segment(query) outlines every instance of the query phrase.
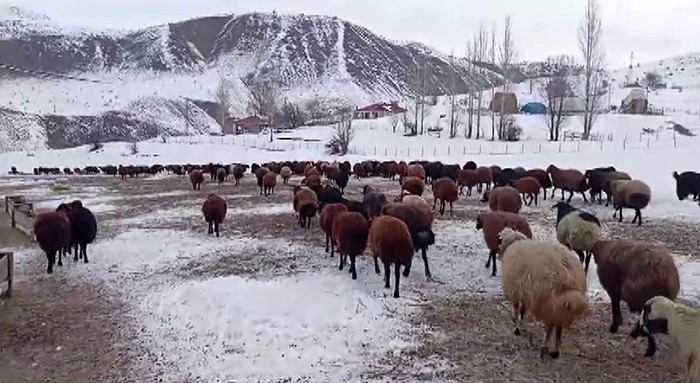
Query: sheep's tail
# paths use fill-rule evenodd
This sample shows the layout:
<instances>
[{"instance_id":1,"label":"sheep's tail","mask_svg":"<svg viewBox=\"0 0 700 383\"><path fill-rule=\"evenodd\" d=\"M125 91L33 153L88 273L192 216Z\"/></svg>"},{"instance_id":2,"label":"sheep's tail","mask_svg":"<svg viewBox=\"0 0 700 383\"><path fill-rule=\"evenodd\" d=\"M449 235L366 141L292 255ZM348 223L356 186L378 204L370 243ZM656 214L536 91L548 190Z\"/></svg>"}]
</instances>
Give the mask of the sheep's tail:
<instances>
[{"instance_id":1,"label":"sheep's tail","mask_svg":"<svg viewBox=\"0 0 700 383\"><path fill-rule=\"evenodd\" d=\"M645 208L649 204L650 200L650 196L645 193L631 193L628 198L628 205L633 208L639 208L637 209Z\"/></svg>"},{"instance_id":2,"label":"sheep's tail","mask_svg":"<svg viewBox=\"0 0 700 383\"><path fill-rule=\"evenodd\" d=\"M679 175L676 170L675 172L674 170L673 174L672 174L675 179L678 179L679 177Z\"/></svg>"}]
</instances>

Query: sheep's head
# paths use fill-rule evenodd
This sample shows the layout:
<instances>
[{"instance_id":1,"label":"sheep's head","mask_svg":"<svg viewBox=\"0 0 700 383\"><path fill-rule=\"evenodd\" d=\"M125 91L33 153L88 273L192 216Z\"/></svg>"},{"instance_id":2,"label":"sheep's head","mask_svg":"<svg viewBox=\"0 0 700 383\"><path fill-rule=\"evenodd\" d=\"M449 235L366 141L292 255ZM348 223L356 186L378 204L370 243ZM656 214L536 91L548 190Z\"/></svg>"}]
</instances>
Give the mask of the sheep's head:
<instances>
[{"instance_id":1,"label":"sheep's head","mask_svg":"<svg viewBox=\"0 0 700 383\"><path fill-rule=\"evenodd\" d=\"M676 304L668 298L663 296L657 296L650 299L645 305L642 315L643 325L648 331L651 334L657 333L668 334L668 318L670 314L675 308Z\"/></svg>"},{"instance_id":2,"label":"sheep's head","mask_svg":"<svg viewBox=\"0 0 700 383\"><path fill-rule=\"evenodd\" d=\"M506 227L499 234L499 238L498 242L499 248L499 254L502 256L506 249L515 242L523 240L527 240L527 237L523 234L517 231L510 228Z\"/></svg>"},{"instance_id":3,"label":"sheep's head","mask_svg":"<svg viewBox=\"0 0 700 383\"><path fill-rule=\"evenodd\" d=\"M560 222L563 217L577 209L565 202L561 201L553 205L552 209L557 209L557 224Z\"/></svg>"},{"instance_id":4,"label":"sheep's head","mask_svg":"<svg viewBox=\"0 0 700 383\"><path fill-rule=\"evenodd\" d=\"M483 219L482 214L479 214L476 219L476 230L484 229L483 228Z\"/></svg>"},{"instance_id":5,"label":"sheep's head","mask_svg":"<svg viewBox=\"0 0 700 383\"><path fill-rule=\"evenodd\" d=\"M71 206L71 208L82 208L83 206L81 201L79 200L75 200L70 204Z\"/></svg>"}]
</instances>

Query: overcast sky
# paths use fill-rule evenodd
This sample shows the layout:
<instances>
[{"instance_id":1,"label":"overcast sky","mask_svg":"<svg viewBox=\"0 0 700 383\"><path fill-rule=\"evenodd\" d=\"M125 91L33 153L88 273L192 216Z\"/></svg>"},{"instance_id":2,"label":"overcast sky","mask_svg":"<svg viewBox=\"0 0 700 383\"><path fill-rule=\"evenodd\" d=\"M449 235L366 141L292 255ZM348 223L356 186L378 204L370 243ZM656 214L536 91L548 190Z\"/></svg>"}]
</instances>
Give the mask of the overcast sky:
<instances>
[{"instance_id":1,"label":"overcast sky","mask_svg":"<svg viewBox=\"0 0 700 383\"><path fill-rule=\"evenodd\" d=\"M97 27L134 28L187 19L191 17L225 13L244 13L256 11L334 15L359 24L391 39L419 41L447 53L463 54L466 41L483 21L489 27L494 23L502 25L504 16L509 13L513 19L514 36L518 47L518 58L522 60L542 59L555 54L577 54L577 28L583 12L585 0L382 0L113 0L9 0L4 3L25 7L49 16L57 22ZM631 50L635 52L635 62L645 62L700 50L700 0L601 0L607 67L620 67L628 64Z\"/></svg>"}]
</instances>

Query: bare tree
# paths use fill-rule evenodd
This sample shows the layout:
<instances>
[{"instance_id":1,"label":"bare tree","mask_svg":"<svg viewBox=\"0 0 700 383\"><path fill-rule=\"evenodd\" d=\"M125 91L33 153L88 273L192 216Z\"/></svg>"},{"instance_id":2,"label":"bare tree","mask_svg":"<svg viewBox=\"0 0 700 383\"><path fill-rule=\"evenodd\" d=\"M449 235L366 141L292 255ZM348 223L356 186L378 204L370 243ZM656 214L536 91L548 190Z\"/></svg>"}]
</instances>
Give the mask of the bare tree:
<instances>
[{"instance_id":1,"label":"bare tree","mask_svg":"<svg viewBox=\"0 0 700 383\"><path fill-rule=\"evenodd\" d=\"M488 33L483 23L482 22L478 33L474 39L474 49L473 60L482 64L486 59L489 45L488 38ZM476 90L476 139L480 139L481 125L481 112L483 92L480 86ZM482 65L478 65L478 73L480 78L485 77L485 71Z\"/></svg>"},{"instance_id":2,"label":"bare tree","mask_svg":"<svg viewBox=\"0 0 700 383\"><path fill-rule=\"evenodd\" d=\"M489 61L494 67L496 64L496 51L497 47L496 32L496 26L494 25L491 31L491 42L489 54ZM496 111L495 104L490 108L491 120L491 141L495 140L495 127L496 129L495 119ZM491 102L493 103L495 96L495 86L491 86Z\"/></svg>"},{"instance_id":3,"label":"bare tree","mask_svg":"<svg viewBox=\"0 0 700 383\"><path fill-rule=\"evenodd\" d=\"M585 15L579 28L578 35L579 48L583 58L583 86L580 92L584 102L583 127L583 139L587 140L589 137L598 115L600 114L600 105L602 97L605 93L605 87L602 70L604 55L601 38L602 38L602 23L600 18L598 0L587 0Z\"/></svg>"},{"instance_id":4,"label":"bare tree","mask_svg":"<svg viewBox=\"0 0 700 383\"><path fill-rule=\"evenodd\" d=\"M231 84L225 77L221 76L216 90L215 99L219 107L219 112L217 116L217 121L221 127L225 132L226 128L227 116L232 105L231 88ZM189 119L189 106L190 105L186 104L187 110L186 108L187 115L186 119Z\"/></svg>"},{"instance_id":5,"label":"bare tree","mask_svg":"<svg viewBox=\"0 0 700 383\"><path fill-rule=\"evenodd\" d=\"M467 94L467 122L465 128L465 138L471 138L473 134L473 113L474 89L470 87L471 88ZM467 67L470 74L474 70L475 64L474 66L475 57L473 56L474 50L470 41L468 41L466 45L465 54L465 59Z\"/></svg>"},{"instance_id":6,"label":"bare tree","mask_svg":"<svg viewBox=\"0 0 700 383\"><path fill-rule=\"evenodd\" d=\"M274 119L278 112L279 98L277 90L272 82L267 81L253 83L250 89L250 101L249 106L255 113L268 119L270 136L269 141L273 142L273 132L275 125Z\"/></svg>"},{"instance_id":7,"label":"bare tree","mask_svg":"<svg viewBox=\"0 0 700 383\"><path fill-rule=\"evenodd\" d=\"M392 132L396 134L396 130L401 120L401 115L396 113L392 113L390 117L390 121L392 128ZM406 113L403 113L403 115L406 115Z\"/></svg>"},{"instance_id":8,"label":"bare tree","mask_svg":"<svg viewBox=\"0 0 700 383\"><path fill-rule=\"evenodd\" d=\"M662 77L656 72L652 71L647 73L646 72L645 79L646 87L648 91L652 91L657 89L662 86L663 81Z\"/></svg>"},{"instance_id":9,"label":"bare tree","mask_svg":"<svg viewBox=\"0 0 700 383\"><path fill-rule=\"evenodd\" d=\"M450 59L450 92L449 96L450 106L450 117L449 122L450 126L449 133L449 138L455 138L457 135L458 126L455 119L456 110L455 93L455 75L454 56L455 55L451 54Z\"/></svg>"},{"instance_id":10,"label":"bare tree","mask_svg":"<svg viewBox=\"0 0 700 383\"><path fill-rule=\"evenodd\" d=\"M404 134L406 134L415 135L417 127L416 128L415 122L411 121L411 116L413 112L409 110L401 116L401 124L403 125L404 129Z\"/></svg>"},{"instance_id":11,"label":"bare tree","mask_svg":"<svg viewBox=\"0 0 700 383\"><path fill-rule=\"evenodd\" d=\"M352 113L342 117L340 122L336 123L334 127L334 135L326 145L326 147L330 155L345 155L348 153L350 144L354 137L355 132L352 124L353 120Z\"/></svg>"},{"instance_id":12,"label":"bare tree","mask_svg":"<svg viewBox=\"0 0 700 383\"><path fill-rule=\"evenodd\" d=\"M307 120L307 115L300 105L296 103L285 101L279 111L279 115L274 119L278 122L276 123L285 125L290 128L296 128L305 124Z\"/></svg>"},{"instance_id":13,"label":"bare tree","mask_svg":"<svg viewBox=\"0 0 700 383\"><path fill-rule=\"evenodd\" d=\"M572 68L574 64L574 59L569 56L560 56L547 59L547 65L552 68L552 76L546 80L541 84L540 91L541 97L547 101L547 111L545 118L549 132L549 141L558 141L561 128L568 116L565 112L564 103L566 98L573 95L573 87L571 73Z\"/></svg>"},{"instance_id":14,"label":"bare tree","mask_svg":"<svg viewBox=\"0 0 700 383\"><path fill-rule=\"evenodd\" d=\"M508 15L505 20L503 39L499 51L499 67L503 75L502 94L499 106L498 104L500 118L498 132L499 139L503 139L507 120L503 117L507 114L506 105L506 95L512 91L512 82L509 76L511 71L511 69L517 59L517 52L515 46L515 42L513 37L511 19Z\"/></svg>"}]
</instances>

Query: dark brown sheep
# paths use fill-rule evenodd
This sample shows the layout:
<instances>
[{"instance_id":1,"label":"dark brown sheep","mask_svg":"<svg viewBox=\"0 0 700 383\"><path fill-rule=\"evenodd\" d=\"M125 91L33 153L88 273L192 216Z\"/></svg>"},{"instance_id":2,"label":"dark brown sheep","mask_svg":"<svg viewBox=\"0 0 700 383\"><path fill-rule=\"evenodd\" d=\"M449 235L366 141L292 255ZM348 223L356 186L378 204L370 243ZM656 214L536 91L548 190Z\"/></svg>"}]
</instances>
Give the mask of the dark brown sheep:
<instances>
[{"instance_id":1,"label":"dark brown sheep","mask_svg":"<svg viewBox=\"0 0 700 383\"><path fill-rule=\"evenodd\" d=\"M478 215L476 221L476 230L483 230L484 239L490 252L485 268L492 267L492 276L496 276L497 268L496 256L499 250L499 236L502 230L507 227L519 232L526 236L528 239L532 239L532 231L526 218L516 213L496 211L491 212L485 212Z\"/></svg>"},{"instance_id":2,"label":"dark brown sheep","mask_svg":"<svg viewBox=\"0 0 700 383\"><path fill-rule=\"evenodd\" d=\"M193 190L201 190L201 186L204 181L204 176L201 170L194 170L190 173L189 178L193 186Z\"/></svg>"},{"instance_id":3,"label":"dark brown sheep","mask_svg":"<svg viewBox=\"0 0 700 383\"><path fill-rule=\"evenodd\" d=\"M210 194L204 202L202 206L202 211L204 218L208 225L208 234L210 235L215 233L217 238L220 236L219 229L225 218L227 210L227 205L224 199L215 194Z\"/></svg>"},{"instance_id":4,"label":"dark brown sheep","mask_svg":"<svg viewBox=\"0 0 700 383\"><path fill-rule=\"evenodd\" d=\"M560 189L562 194L561 200L565 199L564 192L567 191L570 193L567 203L570 203L574 193L581 193L585 203L588 202L585 193L588 189L588 185L587 180L584 174L578 170L574 169L561 169L552 164L547 169L547 173L551 175L552 183L553 183L552 198L554 198L555 189Z\"/></svg>"},{"instance_id":5,"label":"dark brown sheep","mask_svg":"<svg viewBox=\"0 0 700 383\"><path fill-rule=\"evenodd\" d=\"M369 233L369 245L373 254L376 274L380 274L378 258L383 262L384 270L385 288L390 288L390 266L394 264L395 279L394 298L399 298L400 266L404 266L404 276L409 277L414 250L408 226L401 219L386 215L382 215L373 220Z\"/></svg>"},{"instance_id":6,"label":"dark brown sheep","mask_svg":"<svg viewBox=\"0 0 700 383\"><path fill-rule=\"evenodd\" d=\"M530 176L526 176L513 181L512 182L512 186L522 195L523 199L527 206L529 206L534 202L535 206L539 205L538 204L538 198L541 186L540 182L535 178ZM530 198L529 202L527 202L526 197Z\"/></svg>"},{"instance_id":7,"label":"dark brown sheep","mask_svg":"<svg viewBox=\"0 0 700 383\"><path fill-rule=\"evenodd\" d=\"M292 171L290 167L286 166L283 166L280 171L280 174L283 180L283 184L287 186L288 182L292 175Z\"/></svg>"},{"instance_id":8,"label":"dark brown sheep","mask_svg":"<svg viewBox=\"0 0 700 383\"><path fill-rule=\"evenodd\" d=\"M636 242L620 240L598 242L592 249L593 256L596 263L599 281L610 297L613 318L610 333L616 333L623 321L620 304L621 300L626 302L631 313L641 313L647 301L656 296L663 296L672 300L676 299L680 289L679 274L672 256L667 251ZM648 346L645 356L652 356L655 350L655 342L651 334L647 334Z\"/></svg>"},{"instance_id":9,"label":"dark brown sheep","mask_svg":"<svg viewBox=\"0 0 700 383\"><path fill-rule=\"evenodd\" d=\"M298 213L298 222L301 228L310 228L312 218L315 216L318 209L318 195L312 190L305 187L295 186L294 190L293 207L295 212Z\"/></svg>"},{"instance_id":10,"label":"dark brown sheep","mask_svg":"<svg viewBox=\"0 0 700 383\"><path fill-rule=\"evenodd\" d=\"M362 254L367 246L369 230L367 221L362 214L355 212L344 212L336 216L332 224L332 237L338 248L339 256L339 269L342 270L346 261L346 257L350 258L350 272L353 280L357 279L356 266L356 257Z\"/></svg>"},{"instance_id":11,"label":"dark brown sheep","mask_svg":"<svg viewBox=\"0 0 700 383\"><path fill-rule=\"evenodd\" d=\"M550 177L545 170L537 168L529 170L525 172L524 177L532 177L536 179L540 184L543 190L543 200L546 200L548 191L547 189L552 188L552 183Z\"/></svg>"},{"instance_id":12,"label":"dark brown sheep","mask_svg":"<svg viewBox=\"0 0 700 383\"><path fill-rule=\"evenodd\" d=\"M406 174L407 177L416 177L424 181L425 181L426 175L425 170L422 165L418 164L413 164L408 166Z\"/></svg>"},{"instance_id":13,"label":"dark brown sheep","mask_svg":"<svg viewBox=\"0 0 700 383\"><path fill-rule=\"evenodd\" d=\"M492 169L488 167L481 166L476 169L477 185L477 190L480 194L484 190L490 190L492 182L493 182Z\"/></svg>"},{"instance_id":14,"label":"dark brown sheep","mask_svg":"<svg viewBox=\"0 0 700 383\"><path fill-rule=\"evenodd\" d=\"M472 190L474 187L479 185L477 174L476 170L465 169L458 172L457 179L457 183L459 187L459 196L464 194L463 188L467 186L467 195L470 196L472 195Z\"/></svg>"},{"instance_id":15,"label":"dark brown sheep","mask_svg":"<svg viewBox=\"0 0 700 383\"><path fill-rule=\"evenodd\" d=\"M274 194L274 190L276 185L277 174L271 171L270 171L263 176L263 193L266 197L267 196L271 194Z\"/></svg>"},{"instance_id":16,"label":"dark brown sheep","mask_svg":"<svg viewBox=\"0 0 700 383\"><path fill-rule=\"evenodd\" d=\"M240 181L244 176L245 172L247 168L247 165L235 165L232 172L234 177L235 182L235 186L238 186Z\"/></svg>"},{"instance_id":17,"label":"dark brown sheep","mask_svg":"<svg viewBox=\"0 0 700 383\"><path fill-rule=\"evenodd\" d=\"M406 203L393 203L385 206L382 210L382 215L387 215L392 216L401 220L407 225L411 238L413 247L415 251L421 250L421 253L424 265L426 278L430 281L432 279L427 256L427 249L435 243L435 235L432 229L433 215L429 208L413 205Z\"/></svg>"},{"instance_id":18,"label":"dark brown sheep","mask_svg":"<svg viewBox=\"0 0 700 383\"><path fill-rule=\"evenodd\" d=\"M357 163L353 165L353 173L356 179L360 179L365 177L365 171L362 165L363 164Z\"/></svg>"},{"instance_id":19,"label":"dark brown sheep","mask_svg":"<svg viewBox=\"0 0 700 383\"><path fill-rule=\"evenodd\" d=\"M517 189L509 186L495 188L489 192L485 192L482 202L488 201L489 207L491 211L503 211L507 212L518 213L522 207L522 201Z\"/></svg>"},{"instance_id":20,"label":"dark brown sheep","mask_svg":"<svg viewBox=\"0 0 700 383\"><path fill-rule=\"evenodd\" d=\"M265 175L271 171L266 167L259 167L254 173L256 177L257 185L260 189L260 195L264 194L263 193L264 187L263 180Z\"/></svg>"},{"instance_id":21,"label":"dark brown sheep","mask_svg":"<svg viewBox=\"0 0 700 383\"><path fill-rule=\"evenodd\" d=\"M453 204L458 198L458 188L456 183L451 178L439 178L441 179L434 180L432 184L432 188L434 196L434 201L433 210L435 210L437 202L440 201L440 214L444 215L446 202L450 204L450 215L453 216Z\"/></svg>"},{"instance_id":22,"label":"dark brown sheep","mask_svg":"<svg viewBox=\"0 0 700 383\"><path fill-rule=\"evenodd\" d=\"M369 188L364 195L362 203L366 213L366 216L371 220L379 215L383 206L387 204L387 200L384 194L379 192L371 191L371 189L367 184L364 188Z\"/></svg>"},{"instance_id":23,"label":"dark brown sheep","mask_svg":"<svg viewBox=\"0 0 700 383\"><path fill-rule=\"evenodd\" d=\"M221 167L217 169L216 174L218 185L222 185L224 182L226 178L226 169L225 169L222 167Z\"/></svg>"},{"instance_id":24,"label":"dark brown sheep","mask_svg":"<svg viewBox=\"0 0 700 383\"><path fill-rule=\"evenodd\" d=\"M56 262L56 253L70 245L70 237L71 229L69 220L63 212L47 212L36 216L34 224L34 232L37 241L41 249L45 252L47 259L47 273L53 273L53 267ZM63 266L61 261L58 266Z\"/></svg>"},{"instance_id":25,"label":"dark brown sheep","mask_svg":"<svg viewBox=\"0 0 700 383\"><path fill-rule=\"evenodd\" d=\"M333 220L339 215L348 211L348 209L345 205L338 203L331 204L326 204L322 209L319 221L322 230L325 234L325 238L326 242L325 247L325 252L328 253L329 251L329 241L330 243L330 257L334 257L334 250L335 244L332 238L332 228Z\"/></svg>"},{"instance_id":26,"label":"dark brown sheep","mask_svg":"<svg viewBox=\"0 0 700 383\"><path fill-rule=\"evenodd\" d=\"M401 191L403 192L405 190L412 194L420 196L424 193L425 185L424 181L420 178L412 176L408 176L403 179L401 186Z\"/></svg>"}]
</instances>

